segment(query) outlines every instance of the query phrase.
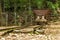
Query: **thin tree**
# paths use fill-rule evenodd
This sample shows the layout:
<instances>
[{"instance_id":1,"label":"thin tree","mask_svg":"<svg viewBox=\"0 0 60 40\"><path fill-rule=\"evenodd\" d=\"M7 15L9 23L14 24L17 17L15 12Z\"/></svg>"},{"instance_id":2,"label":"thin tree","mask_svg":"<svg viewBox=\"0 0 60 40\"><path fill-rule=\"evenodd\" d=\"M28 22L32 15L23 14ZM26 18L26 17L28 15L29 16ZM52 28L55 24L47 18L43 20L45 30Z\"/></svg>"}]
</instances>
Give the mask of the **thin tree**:
<instances>
[{"instance_id":1,"label":"thin tree","mask_svg":"<svg viewBox=\"0 0 60 40\"><path fill-rule=\"evenodd\" d=\"M1 0L0 1L0 27L1 25L1 15L2 11L1 6L2 8L1 4Z\"/></svg>"}]
</instances>

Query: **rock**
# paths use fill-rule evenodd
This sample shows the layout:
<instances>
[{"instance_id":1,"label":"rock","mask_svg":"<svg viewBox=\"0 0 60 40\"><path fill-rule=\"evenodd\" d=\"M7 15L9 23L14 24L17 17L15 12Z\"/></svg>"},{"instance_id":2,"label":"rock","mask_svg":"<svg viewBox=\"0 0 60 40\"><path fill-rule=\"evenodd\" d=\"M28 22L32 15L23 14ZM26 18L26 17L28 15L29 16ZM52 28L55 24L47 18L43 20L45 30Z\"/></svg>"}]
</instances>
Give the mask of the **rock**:
<instances>
[{"instance_id":1,"label":"rock","mask_svg":"<svg viewBox=\"0 0 60 40\"><path fill-rule=\"evenodd\" d=\"M5 38L1 38L1 40L5 40Z\"/></svg>"},{"instance_id":2,"label":"rock","mask_svg":"<svg viewBox=\"0 0 60 40\"><path fill-rule=\"evenodd\" d=\"M0 32L0 36L4 34L4 32Z\"/></svg>"}]
</instances>

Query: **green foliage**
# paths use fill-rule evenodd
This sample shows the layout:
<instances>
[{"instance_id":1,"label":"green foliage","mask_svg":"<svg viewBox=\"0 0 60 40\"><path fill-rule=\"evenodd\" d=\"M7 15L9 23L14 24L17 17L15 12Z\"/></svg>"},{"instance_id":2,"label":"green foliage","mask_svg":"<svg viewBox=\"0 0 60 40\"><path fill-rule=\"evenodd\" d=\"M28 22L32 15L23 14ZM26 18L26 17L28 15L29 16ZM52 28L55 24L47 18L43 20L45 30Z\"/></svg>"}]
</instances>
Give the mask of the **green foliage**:
<instances>
[{"instance_id":1,"label":"green foliage","mask_svg":"<svg viewBox=\"0 0 60 40\"><path fill-rule=\"evenodd\" d=\"M6 9L10 8L10 4L9 0L4 0L4 8L8 8Z\"/></svg>"},{"instance_id":2,"label":"green foliage","mask_svg":"<svg viewBox=\"0 0 60 40\"><path fill-rule=\"evenodd\" d=\"M42 9L44 6L44 0L34 0L33 3L34 1L38 9Z\"/></svg>"},{"instance_id":3,"label":"green foliage","mask_svg":"<svg viewBox=\"0 0 60 40\"><path fill-rule=\"evenodd\" d=\"M11 0L4 0L4 6L7 9L8 8L9 9L10 7L14 7L14 4L16 4L17 7L17 10L22 10L23 9L24 10L24 9L28 9L29 8L29 0L12 0L12 1ZM43 9L45 5L45 3L46 1L45 0L31 0L31 2L30 2L31 4L30 4L31 6L37 7L38 9ZM58 8L58 5L60 5L60 1L58 0L58 3L54 4L52 2L49 1L47 1L47 4L49 8L55 10L56 8ZM59 4L58 3L59 3Z\"/></svg>"},{"instance_id":4,"label":"green foliage","mask_svg":"<svg viewBox=\"0 0 60 40\"><path fill-rule=\"evenodd\" d=\"M60 0L58 0L59 7L60 9Z\"/></svg>"},{"instance_id":5,"label":"green foliage","mask_svg":"<svg viewBox=\"0 0 60 40\"><path fill-rule=\"evenodd\" d=\"M47 2L48 8L50 8L52 10L56 10L58 8L59 4L57 3L53 4L52 2L48 1Z\"/></svg>"},{"instance_id":6,"label":"green foliage","mask_svg":"<svg viewBox=\"0 0 60 40\"><path fill-rule=\"evenodd\" d=\"M54 16L53 17L57 18L58 17L57 10L59 7L59 6L58 2L54 3L53 3L49 1L47 1L48 8L52 10L52 14L50 14Z\"/></svg>"}]
</instances>

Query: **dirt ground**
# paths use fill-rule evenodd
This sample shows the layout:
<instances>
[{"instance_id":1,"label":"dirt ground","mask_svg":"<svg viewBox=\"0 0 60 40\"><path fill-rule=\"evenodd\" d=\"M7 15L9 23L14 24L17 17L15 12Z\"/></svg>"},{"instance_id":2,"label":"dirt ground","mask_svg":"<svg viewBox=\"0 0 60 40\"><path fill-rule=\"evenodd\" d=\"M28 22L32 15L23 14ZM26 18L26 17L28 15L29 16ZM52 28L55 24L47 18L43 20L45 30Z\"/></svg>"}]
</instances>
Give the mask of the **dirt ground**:
<instances>
[{"instance_id":1,"label":"dirt ground","mask_svg":"<svg viewBox=\"0 0 60 40\"><path fill-rule=\"evenodd\" d=\"M40 34L39 35L33 34L28 34L30 33L26 34L22 33L17 34L15 33L16 34L10 33L9 35L5 37L1 37L0 40L60 40L60 34L52 35L53 34L48 35L44 35Z\"/></svg>"},{"instance_id":2,"label":"dirt ground","mask_svg":"<svg viewBox=\"0 0 60 40\"><path fill-rule=\"evenodd\" d=\"M48 25L45 31L45 34L32 34L32 33L9 33L7 36L2 37L0 36L0 40L60 40L60 24L59 24L60 22L57 24ZM25 29L21 31L24 31L24 30L26 31L27 30L30 31L31 29L26 28L26 30ZM57 23L57 22L56 22ZM31 28L31 27L30 27ZM32 30L33 30L33 29Z\"/></svg>"}]
</instances>

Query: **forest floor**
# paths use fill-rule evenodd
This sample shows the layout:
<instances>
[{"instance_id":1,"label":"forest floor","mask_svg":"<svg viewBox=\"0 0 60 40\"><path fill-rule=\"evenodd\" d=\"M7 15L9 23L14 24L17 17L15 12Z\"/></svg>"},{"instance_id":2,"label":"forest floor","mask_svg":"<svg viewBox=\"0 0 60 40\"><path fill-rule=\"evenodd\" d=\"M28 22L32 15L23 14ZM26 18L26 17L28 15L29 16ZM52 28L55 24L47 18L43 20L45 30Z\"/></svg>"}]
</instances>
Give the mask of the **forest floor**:
<instances>
[{"instance_id":1,"label":"forest floor","mask_svg":"<svg viewBox=\"0 0 60 40\"><path fill-rule=\"evenodd\" d=\"M8 35L4 36L0 36L0 40L60 40L60 22L54 22L56 23L51 23L51 25L46 25L45 34L39 34L27 33L9 33ZM19 30L25 32L33 30L32 27L34 28L35 27L40 25L35 25L37 26L32 26ZM1 33L0 32L0 34L1 34Z\"/></svg>"}]
</instances>

